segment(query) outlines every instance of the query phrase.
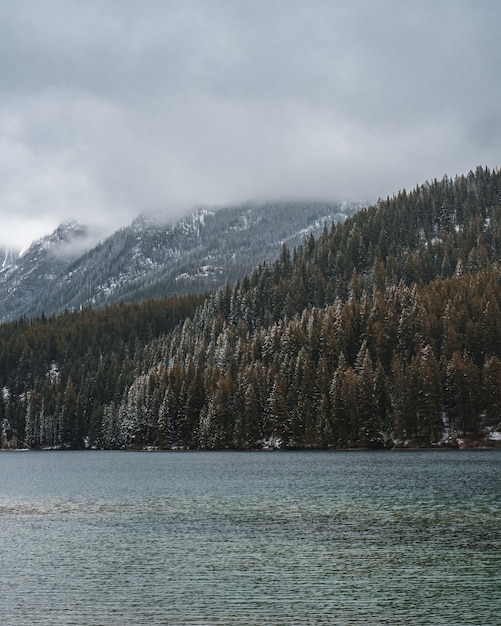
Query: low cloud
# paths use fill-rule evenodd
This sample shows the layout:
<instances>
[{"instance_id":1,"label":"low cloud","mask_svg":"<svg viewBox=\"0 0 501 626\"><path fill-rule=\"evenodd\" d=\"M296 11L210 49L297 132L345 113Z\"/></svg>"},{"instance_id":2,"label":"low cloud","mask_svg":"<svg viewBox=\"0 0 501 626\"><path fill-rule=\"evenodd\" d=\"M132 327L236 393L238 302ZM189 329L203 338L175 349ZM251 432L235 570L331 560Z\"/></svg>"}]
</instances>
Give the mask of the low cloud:
<instances>
[{"instance_id":1,"label":"low cloud","mask_svg":"<svg viewBox=\"0 0 501 626\"><path fill-rule=\"evenodd\" d=\"M432 178L463 173L478 165L499 166L500 142L498 59L501 45L496 29L501 17L501 6L492 0L425 0L415 5L388 0L375 3L278 0L274 2L174 1L116 1L26 0L0 8L0 58L5 59L0 81L0 244L19 248L72 216L105 234L128 223L138 214L151 211L175 218L195 205L236 203L252 199L305 197L372 201Z\"/></svg>"}]
</instances>

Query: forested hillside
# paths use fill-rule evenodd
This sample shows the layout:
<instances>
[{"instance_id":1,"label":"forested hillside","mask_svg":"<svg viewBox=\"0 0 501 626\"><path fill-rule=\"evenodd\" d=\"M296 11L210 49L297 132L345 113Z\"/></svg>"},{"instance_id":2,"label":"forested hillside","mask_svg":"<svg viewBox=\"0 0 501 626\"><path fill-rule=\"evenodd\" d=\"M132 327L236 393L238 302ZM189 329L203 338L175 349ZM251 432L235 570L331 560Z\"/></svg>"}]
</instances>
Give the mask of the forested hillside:
<instances>
[{"instance_id":1,"label":"forested hillside","mask_svg":"<svg viewBox=\"0 0 501 626\"><path fill-rule=\"evenodd\" d=\"M326 226L318 240L311 236L294 251L284 246L277 262L261 265L233 287L226 286L196 304L196 299L178 300L175 317L170 302L152 305L162 319L162 306L173 323L176 316L184 322L127 334L128 307L110 309L100 315L86 310L72 318L79 337L86 336L81 351L73 349L72 339L55 351L51 343L65 335L63 318L43 319L0 327L0 364L5 398L4 445L54 446L235 448L270 447L360 447L452 445L486 438L501 425L501 172L480 168L465 176L428 183L362 210L344 222ZM113 337L113 348L90 339L99 320L108 319L107 336ZM136 313L146 320L152 313L136 304Z\"/></svg>"},{"instance_id":2,"label":"forested hillside","mask_svg":"<svg viewBox=\"0 0 501 626\"><path fill-rule=\"evenodd\" d=\"M89 308L48 318L44 316L31 321L24 318L0 325L0 375L4 393L0 395L0 415L2 422L2 438L4 446L83 447L85 436L100 431L104 406L119 397L134 378L136 363L148 342L164 333L168 333L186 318L192 315L204 296L184 296L157 300L139 304L117 305L98 311Z\"/></svg>"}]
</instances>

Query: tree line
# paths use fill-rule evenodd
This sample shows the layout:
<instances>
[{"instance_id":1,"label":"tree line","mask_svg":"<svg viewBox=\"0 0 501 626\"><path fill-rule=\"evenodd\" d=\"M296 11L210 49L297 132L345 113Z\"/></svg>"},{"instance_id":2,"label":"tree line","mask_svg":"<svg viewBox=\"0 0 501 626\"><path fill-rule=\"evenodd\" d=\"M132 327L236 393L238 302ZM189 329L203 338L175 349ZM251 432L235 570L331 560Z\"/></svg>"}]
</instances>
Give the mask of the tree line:
<instances>
[{"instance_id":1,"label":"tree line","mask_svg":"<svg viewBox=\"0 0 501 626\"><path fill-rule=\"evenodd\" d=\"M327 225L318 240L311 236L294 251L284 246L276 262L261 264L249 275L204 297L187 297L78 313L48 319L24 320L0 327L0 369L4 390L2 407L4 444L37 447L129 447L250 448L258 446L332 448L457 444L461 439L482 437L500 427L501 403L501 211L501 172L480 167L468 175L424 184L409 192L403 191L355 214L343 223Z\"/></svg>"}]
</instances>

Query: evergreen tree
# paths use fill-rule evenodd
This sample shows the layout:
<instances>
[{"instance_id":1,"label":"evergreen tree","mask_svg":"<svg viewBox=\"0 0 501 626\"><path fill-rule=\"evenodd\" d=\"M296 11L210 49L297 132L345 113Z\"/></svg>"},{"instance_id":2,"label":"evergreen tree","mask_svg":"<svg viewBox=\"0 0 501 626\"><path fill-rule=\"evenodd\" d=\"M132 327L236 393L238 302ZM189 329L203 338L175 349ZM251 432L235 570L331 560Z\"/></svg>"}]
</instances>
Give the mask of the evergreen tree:
<instances>
[{"instance_id":1,"label":"evergreen tree","mask_svg":"<svg viewBox=\"0 0 501 626\"><path fill-rule=\"evenodd\" d=\"M486 425L493 429L499 429L501 426L501 360L495 356L491 356L485 363L483 367L483 388L485 412L486 421Z\"/></svg>"},{"instance_id":2,"label":"evergreen tree","mask_svg":"<svg viewBox=\"0 0 501 626\"><path fill-rule=\"evenodd\" d=\"M365 348L361 367L358 374L357 389L357 399L358 415L360 423L359 430L359 438L362 444L369 447L382 447L383 443L382 425L377 407L374 385L375 380L373 366L369 351Z\"/></svg>"},{"instance_id":3,"label":"evergreen tree","mask_svg":"<svg viewBox=\"0 0 501 626\"><path fill-rule=\"evenodd\" d=\"M415 358L413 369L416 375L416 407L418 418L419 435L425 444L431 444L439 442L443 433L442 410L442 395L440 375L440 369L434 353L430 345L425 345Z\"/></svg>"}]
</instances>

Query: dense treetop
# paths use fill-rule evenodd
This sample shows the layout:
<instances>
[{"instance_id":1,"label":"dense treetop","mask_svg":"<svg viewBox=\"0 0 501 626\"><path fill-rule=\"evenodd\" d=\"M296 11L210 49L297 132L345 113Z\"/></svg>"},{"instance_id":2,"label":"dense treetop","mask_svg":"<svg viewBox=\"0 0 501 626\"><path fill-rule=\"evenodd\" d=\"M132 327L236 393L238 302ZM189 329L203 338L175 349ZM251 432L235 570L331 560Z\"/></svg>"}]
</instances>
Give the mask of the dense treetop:
<instances>
[{"instance_id":1,"label":"dense treetop","mask_svg":"<svg viewBox=\"0 0 501 626\"><path fill-rule=\"evenodd\" d=\"M436 180L377 203L341 223L326 225L318 240L311 236L294 251L283 246L279 259L258 266L248 276L205 297L186 297L115 307L98 312L89 309L48 319L22 320L0 327L0 373L4 390L3 445L28 445L32 447L91 446L111 448L134 447L246 448L267 445L298 447L376 447L400 445L435 445L482 437L501 426L501 172L479 168L465 176Z\"/></svg>"}]
</instances>

